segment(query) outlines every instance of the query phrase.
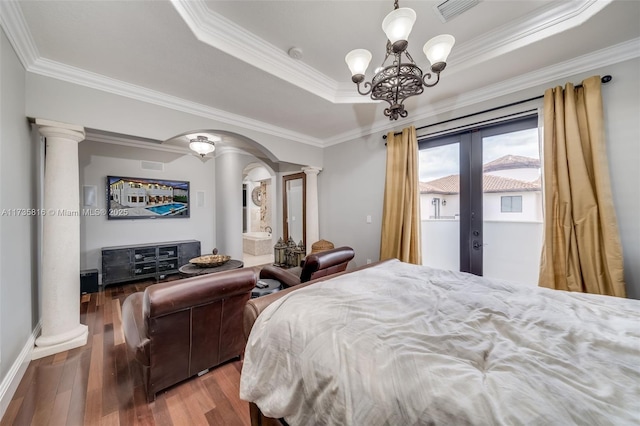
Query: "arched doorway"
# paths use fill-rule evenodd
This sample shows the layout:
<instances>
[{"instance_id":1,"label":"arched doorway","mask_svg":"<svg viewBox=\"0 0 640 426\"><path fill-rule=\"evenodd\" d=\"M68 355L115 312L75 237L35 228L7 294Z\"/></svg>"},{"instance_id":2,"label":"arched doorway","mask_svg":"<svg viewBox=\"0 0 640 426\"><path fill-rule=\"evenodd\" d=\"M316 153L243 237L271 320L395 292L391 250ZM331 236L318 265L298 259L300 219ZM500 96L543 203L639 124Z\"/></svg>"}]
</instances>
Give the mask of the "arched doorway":
<instances>
[{"instance_id":1,"label":"arched doorway","mask_svg":"<svg viewBox=\"0 0 640 426\"><path fill-rule=\"evenodd\" d=\"M243 171L243 261L246 267L273 263L274 228L277 220L274 204L276 196L273 171L268 170L266 166L256 163L250 163Z\"/></svg>"}]
</instances>

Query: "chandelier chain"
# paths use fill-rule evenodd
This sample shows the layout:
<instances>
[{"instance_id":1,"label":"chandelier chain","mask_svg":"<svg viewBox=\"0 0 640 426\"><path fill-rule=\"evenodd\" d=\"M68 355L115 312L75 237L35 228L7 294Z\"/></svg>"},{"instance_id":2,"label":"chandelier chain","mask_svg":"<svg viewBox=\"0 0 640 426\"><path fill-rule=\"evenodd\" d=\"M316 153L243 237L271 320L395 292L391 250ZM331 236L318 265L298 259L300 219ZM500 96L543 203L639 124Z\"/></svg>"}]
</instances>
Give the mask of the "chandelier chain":
<instances>
[{"instance_id":1,"label":"chandelier chain","mask_svg":"<svg viewBox=\"0 0 640 426\"><path fill-rule=\"evenodd\" d=\"M398 0L394 0L394 10L399 8Z\"/></svg>"}]
</instances>

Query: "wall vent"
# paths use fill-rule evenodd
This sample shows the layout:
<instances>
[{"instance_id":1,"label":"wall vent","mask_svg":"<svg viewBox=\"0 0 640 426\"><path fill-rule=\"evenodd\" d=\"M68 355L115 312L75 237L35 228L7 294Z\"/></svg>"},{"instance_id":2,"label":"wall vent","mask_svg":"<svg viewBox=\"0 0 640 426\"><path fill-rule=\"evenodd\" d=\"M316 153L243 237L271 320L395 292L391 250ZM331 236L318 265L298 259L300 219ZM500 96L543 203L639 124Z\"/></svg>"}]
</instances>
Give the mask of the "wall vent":
<instances>
[{"instance_id":1,"label":"wall vent","mask_svg":"<svg viewBox=\"0 0 640 426\"><path fill-rule=\"evenodd\" d=\"M164 171L164 163L158 162L148 161L142 160L141 163L141 169L143 170Z\"/></svg>"},{"instance_id":2,"label":"wall vent","mask_svg":"<svg viewBox=\"0 0 640 426\"><path fill-rule=\"evenodd\" d=\"M436 14L440 19L444 23L445 23L475 6L481 1L479 0L447 0L433 7Z\"/></svg>"}]
</instances>

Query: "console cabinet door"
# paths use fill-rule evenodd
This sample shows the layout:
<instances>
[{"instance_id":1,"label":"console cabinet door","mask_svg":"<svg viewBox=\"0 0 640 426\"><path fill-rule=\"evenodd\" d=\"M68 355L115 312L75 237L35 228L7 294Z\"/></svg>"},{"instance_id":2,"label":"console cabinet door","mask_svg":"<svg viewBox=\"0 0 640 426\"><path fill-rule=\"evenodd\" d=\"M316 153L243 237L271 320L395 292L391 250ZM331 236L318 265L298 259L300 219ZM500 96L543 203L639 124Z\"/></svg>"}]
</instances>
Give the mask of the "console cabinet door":
<instances>
[{"instance_id":1,"label":"console cabinet door","mask_svg":"<svg viewBox=\"0 0 640 426\"><path fill-rule=\"evenodd\" d=\"M189 260L197 257L201 256L201 249L200 242L192 242L188 243L184 243L179 246L179 267L189 263Z\"/></svg>"},{"instance_id":2,"label":"console cabinet door","mask_svg":"<svg viewBox=\"0 0 640 426\"><path fill-rule=\"evenodd\" d=\"M163 279L165 275L178 273L179 267L188 263L190 259L200 256L200 241L180 241L145 245L137 245L102 248L102 284L104 285L146 278Z\"/></svg>"}]
</instances>

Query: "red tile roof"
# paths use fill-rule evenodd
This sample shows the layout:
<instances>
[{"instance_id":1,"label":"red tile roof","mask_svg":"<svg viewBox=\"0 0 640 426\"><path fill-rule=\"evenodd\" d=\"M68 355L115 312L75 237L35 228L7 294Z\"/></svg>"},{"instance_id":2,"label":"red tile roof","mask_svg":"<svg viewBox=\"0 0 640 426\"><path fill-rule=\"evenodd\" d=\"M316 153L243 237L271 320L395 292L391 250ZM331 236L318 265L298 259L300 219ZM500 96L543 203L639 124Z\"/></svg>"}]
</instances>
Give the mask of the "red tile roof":
<instances>
[{"instance_id":1,"label":"red tile roof","mask_svg":"<svg viewBox=\"0 0 640 426\"><path fill-rule=\"evenodd\" d=\"M498 176L487 174L483 174L483 191L488 193L507 192L516 192L537 191L541 190L540 179L533 182L529 182ZM420 193L445 194L459 194L459 175L452 175L426 182L420 182Z\"/></svg>"},{"instance_id":2,"label":"red tile roof","mask_svg":"<svg viewBox=\"0 0 640 426\"><path fill-rule=\"evenodd\" d=\"M540 160L535 158L513 155L506 155L483 165L483 171L486 172L502 170L524 168L540 168Z\"/></svg>"}]
</instances>

